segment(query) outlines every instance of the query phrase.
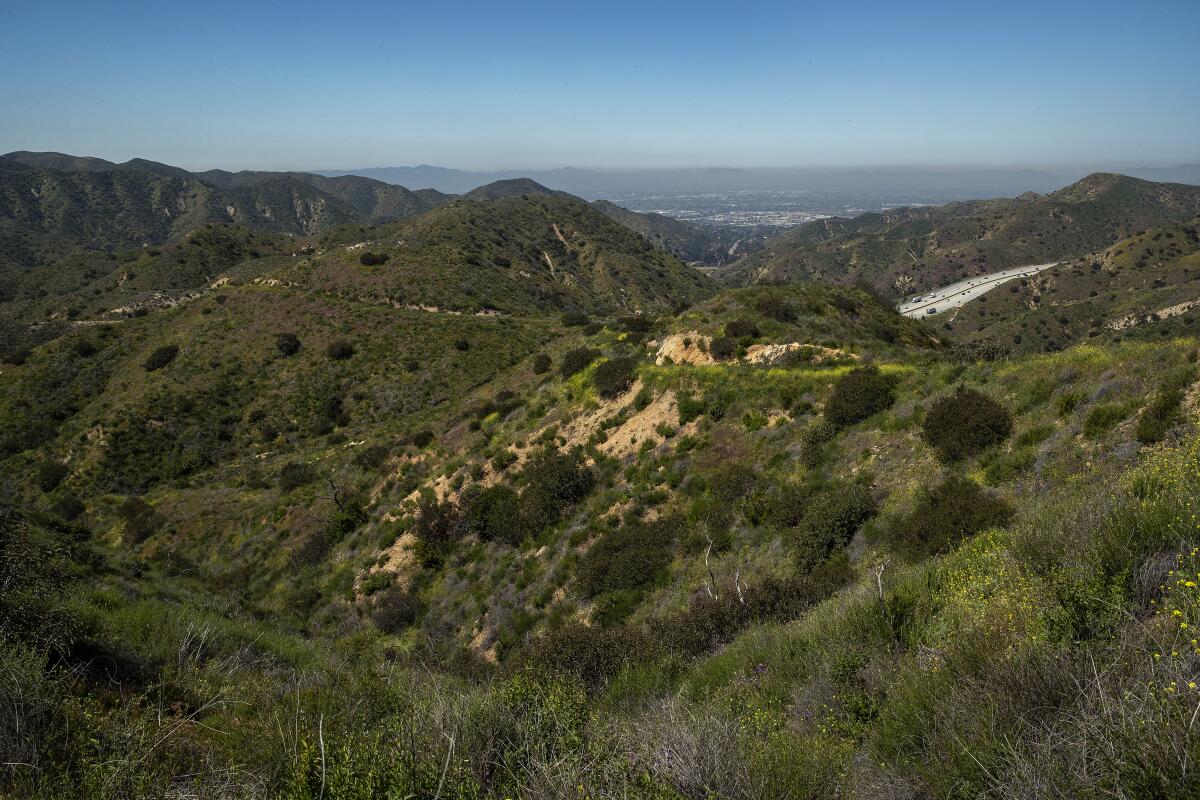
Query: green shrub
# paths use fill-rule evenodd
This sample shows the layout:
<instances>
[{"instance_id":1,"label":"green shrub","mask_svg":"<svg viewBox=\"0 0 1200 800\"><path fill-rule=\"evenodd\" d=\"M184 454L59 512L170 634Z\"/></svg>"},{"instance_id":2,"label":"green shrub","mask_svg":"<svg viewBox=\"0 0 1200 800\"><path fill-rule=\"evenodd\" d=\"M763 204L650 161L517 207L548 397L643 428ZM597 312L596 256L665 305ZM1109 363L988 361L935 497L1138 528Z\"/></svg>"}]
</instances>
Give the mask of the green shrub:
<instances>
[{"instance_id":1,"label":"green shrub","mask_svg":"<svg viewBox=\"0 0 1200 800\"><path fill-rule=\"evenodd\" d=\"M418 595L398 586L392 586L376 594L375 604L371 614L371 619L375 626L385 633L398 634L412 625L418 620L422 612L422 604Z\"/></svg>"},{"instance_id":2,"label":"green shrub","mask_svg":"<svg viewBox=\"0 0 1200 800\"><path fill-rule=\"evenodd\" d=\"M876 505L868 489L858 484L838 482L824 489L811 498L794 532L797 565L802 569L807 570L824 561L839 549L845 546L861 526L876 513Z\"/></svg>"},{"instance_id":3,"label":"green shrub","mask_svg":"<svg viewBox=\"0 0 1200 800\"><path fill-rule=\"evenodd\" d=\"M556 524L570 508L589 494L595 483L594 471L587 466L584 452L579 447L565 454L551 448L546 448L529 459L520 474L519 480L523 487L521 497L525 507L525 512L533 531L539 531L549 525Z\"/></svg>"},{"instance_id":4,"label":"green shrub","mask_svg":"<svg viewBox=\"0 0 1200 800\"><path fill-rule=\"evenodd\" d=\"M276 335L276 347L283 356L288 357L297 353L301 348L301 343L298 337L294 333L284 332Z\"/></svg>"},{"instance_id":5,"label":"green shrub","mask_svg":"<svg viewBox=\"0 0 1200 800\"><path fill-rule=\"evenodd\" d=\"M543 374L549 371L552 365L551 357L544 353L539 353L534 356L532 363L532 367L534 374Z\"/></svg>"},{"instance_id":6,"label":"green shrub","mask_svg":"<svg viewBox=\"0 0 1200 800\"><path fill-rule=\"evenodd\" d=\"M670 563L672 556L672 545L680 530L680 521L674 517L665 517L652 522L628 521L618 529L605 532L586 552L580 562L577 573L581 588L586 595L593 596L609 591L645 588L651 584Z\"/></svg>"},{"instance_id":7,"label":"green shrub","mask_svg":"<svg viewBox=\"0 0 1200 800\"><path fill-rule=\"evenodd\" d=\"M515 490L503 483L480 489L473 487L464 493L460 503L465 525L483 541L496 541L512 546L519 545L528 532L527 517L520 497Z\"/></svg>"},{"instance_id":8,"label":"green shrub","mask_svg":"<svg viewBox=\"0 0 1200 800\"><path fill-rule=\"evenodd\" d=\"M891 407L894 401L893 379L881 373L877 367L869 365L852 370L841 376L835 383L825 406L824 416L837 427L844 427L855 424Z\"/></svg>"},{"instance_id":9,"label":"green shrub","mask_svg":"<svg viewBox=\"0 0 1200 800\"><path fill-rule=\"evenodd\" d=\"M586 368L600 355L599 351L588 348L583 347L573 349L564 354L560 367L560 372L563 378L569 378Z\"/></svg>"},{"instance_id":10,"label":"green shrub","mask_svg":"<svg viewBox=\"0 0 1200 800\"><path fill-rule=\"evenodd\" d=\"M627 316L618 318L617 322L620 328L629 333L647 333L651 330L652 324L652 320L648 317L641 315Z\"/></svg>"},{"instance_id":11,"label":"green shrub","mask_svg":"<svg viewBox=\"0 0 1200 800\"><path fill-rule=\"evenodd\" d=\"M435 437L434 433L428 429L423 429L414 433L409 437L409 441L415 446L422 449L432 443Z\"/></svg>"},{"instance_id":12,"label":"green shrub","mask_svg":"<svg viewBox=\"0 0 1200 800\"><path fill-rule=\"evenodd\" d=\"M738 355L739 346L736 340L727 336L713 339L709 347L709 352L712 357L719 361L728 361L733 359Z\"/></svg>"},{"instance_id":13,"label":"green shrub","mask_svg":"<svg viewBox=\"0 0 1200 800\"><path fill-rule=\"evenodd\" d=\"M789 323L795 322L797 318L797 309L791 303L774 293L761 295L753 301L753 306L757 311L765 316L780 322Z\"/></svg>"},{"instance_id":14,"label":"green shrub","mask_svg":"<svg viewBox=\"0 0 1200 800\"><path fill-rule=\"evenodd\" d=\"M354 462L357 467L365 471L371 471L380 469L386 462L390 455L390 451L388 447L381 445L375 445L361 449L354 457Z\"/></svg>"},{"instance_id":15,"label":"green shrub","mask_svg":"<svg viewBox=\"0 0 1200 800\"><path fill-rule=\"evenodd\" d=\"M588 315L582 312L576 311L563 312L561 319L563 325L567 327L581 327L587 325L590 321Z\"/></svg>"},{"instance_id":16,"label":"green shrub","mask_svg":"<svg viewBox=\"0 0 1200 800\"><path fill-rule=\"evenodd\" d=\"M923 424L923 432L926 439L944 461L956 461L978 453L1007 439L1012 430L1012 419L1007 409L997 402L975 390L960 387L954 394L934 401L926 414Z\"/></svg>"},{"instance_id":17,"label":"green shrub","mask_svg":"<svg viewBox=\"0 0 1200 800\"><path fill-rule=\"evenodd\" d=\"M9 508L0 510L0 653L9 652L19 644L43 651L48 648L65 648L74 638L79 625L65 603L67 588L77 573L76 563L82 562L82 529L34 517ZM21 709L5 691L11 684L13 675L6 672L0 694L6 701L4 719L0 723L0 755L11 755L14 742L12 735L27 737L30 731L22 732L13 715Z\"/></svg>"},{"instance_id":18,"label":"green shrub","mask_svg":"<svg viewBox=\"0 0 1200 800\"><path fill-rule=\"evenodd\" d=\"M466 534L466 527L459 508L455 503L438 501L431 491L422 490L418 503L418 508L412 531L417 541L415 552L418 560L422 565L433 568L439 567L454 546Z\"/></svg>"},{"instance_id":19,"label":"green shrub","mask_svg":"<svg viewBox=\"0 0 1200 800\"><path fill-rule=\"evenodd\" d=\"M752 339L757 338L760 334L758 327L752 320L744 319L737 319L727 322L724 328L724 337L737 340L745 338Z\"/></svg>"},{"instance_id":20,"label":"green shrub","mask_svg":"<svg viewBox=\"0 0 1200 800\"><path fill-rule=\"evenodd\" d=\"M87 339L77 339L73 344L72 349L77 356L84 358L92 356L97 352L97 348L93 342Z\"/></svg>"},{"instance_id":21,"label":"green shrub","mask_svg":"<svg viewBox=\"0 0 1200 800\"><path fill-rule=\"evenodd\" d=\"M372 266L381 265L387 262L391 258L387 254L365 251L360 256L360 264L364 266Z\"/></svg>"},{"instance_id":22,"label":"green shrub","mask_svg":"<svg viewBox=\"0 0 1200 800\"><path fill-rule=\"evenodd\" d=\"M1136 433L1138 441L1144 444L1151 444L1163 441L1168 430L1179 422L1182 417L1180 410L1187 387L1195 377L1190 370L1178 370L1163 381L1151 403L1144 408L1139 417Z\"/></svg>"},{"instance_id":23,"label":"green shrub","mask_svg":"<svg viewBox=\"0 0 1200 800\"><path fill-rule=\"evenodd\" d=\"M317 470L312 465L299 462L291 462L281 468L278 478L278 485L281 491L290 492L302 486L310 484L316 481L318 477Z\"/></svg>"},{"instance_id":24,"label":"green shrub","mask_svg":"<svg viewBox=\"0 0 1200 800\"><path fill-rule=\"evenodd\" d=\"M595 387L599 395L606 398L614 398L624 393L633 382L636 372L636 363L634 359L627 357L618 357L603 361L597 367L594 373L593 379Z\"/></svg>"},{"instance_id":25,"label":"green shrub","mask_svg":"<svg viewBox=\"0 0 1200 800\"><path fill-rule=\"evenodd\" d=\"M969 536L991 527L1001 527L1007 524L1013 513L1007 502L985 490L974 481L955 475L950 475L936 487L924 491L913 510L885 530L884 538L901 552L912 557L916 557L946 552Z\"/></svg>"},{"instance_id":26,"label":"green shrub","mask_svg":"<svg viewBox=\"0 0 1200 800\"><path fill-rule=\"evenodd\" d=\"M45 460L39 464L37 471L37 483L42 492L47 493L53 491L66 478L70 471L66 465L59 461Z\"/></svg>"},{"instance_id":27,"label":"green shrub","mask_svg":"<svg viewBox=\"0 0 1200 800\"><path fill-rule=\"evenodd\" d=\"M798 438L800 446L800 460L806 466L812 468L818 466L824 455L825 449L824 445L834 439L837 433L836 425L823 417L812 419L800 432Z\"/></svg>"},{"instance_id":28,"label":"green shrub","mask_svg":"<svg viewBox=\"0 0 1200 800\"><path fill-rule=\"evenodd\" d=\"M143 363L143 368L148 372L157 370L166 366L174 360L179 352L179 345L171 344L158 347L149 355Z\"/></svg>"},{"instance_id":29,"label":"green shrub","mask_svg":"<svg viewBox=\"0 0 1200 800\"><path fill-rule=\"evenodd\" d=\"M467 352L470 348L470 342L465 339L458 339L454 341L453 346L460 352Z\"/></svg>"},{"instance_id":30,"label":"green shrub","mask_svg":"<svg viewBox=\"0 0 1200 800\"><path fill-rule=\"evenodd\" d=\"M354 356L356 351L352 344L344 340L336 340L327 346L326 353L329 358L335 360L346 360Z\"/></svg>"},{"instance_id":31,"label":"green shrub","mask_svg":"<svg viewBox=\"0 0 1200 800\"><path fill-rule=\"evenodd\" d=\"M118 515L124 522L124 539L132 544L138 544L146 540L162 526L164 522L163 518L147 503L138 497L129 496L118 509Z\"/></svg>"},{"instance_id":32,"label":"green shrub","mask_svg":"<svg viewBox=\"0 0 1200 800\"><path fill-rule=\"evenodd\" d=\"M524 653L524 662L538 669L573 675L593 687L602 685L613 677L626 665L646 660L657 651L655 640L644 629L625 625L609 628L571 623L564 627L538 637Z\"/></svg>"},{"instance_id":33,"label":"green shrub","mask_svg":"<svg viewBox=\"0 0 1200 800\"><path fill-rule=\"evenodd\" d=\"M1084 435L1089 438L1095 438L1103 435L1115 427L1128 417L1133 411L1131 404L1122 402L1111 402L1093 405L1089 410L1084 420L1083 429Z\"/></svg>"}]
</instances>

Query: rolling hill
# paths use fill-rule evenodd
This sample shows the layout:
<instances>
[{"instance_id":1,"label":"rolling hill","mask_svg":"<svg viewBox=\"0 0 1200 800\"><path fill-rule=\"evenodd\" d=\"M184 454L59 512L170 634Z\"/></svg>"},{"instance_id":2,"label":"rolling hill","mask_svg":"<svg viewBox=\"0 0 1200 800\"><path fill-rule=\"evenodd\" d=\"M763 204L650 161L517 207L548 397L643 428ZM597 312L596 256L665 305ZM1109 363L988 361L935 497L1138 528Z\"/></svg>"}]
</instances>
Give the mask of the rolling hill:
<instances>
[{"instance_id":1,"label":"rolling hill","mask_svg":"<svg viewBox=\"0 0 1200 800\"><path fill-rule=\"evenodd\" d=\"M866 281L896 296L917 293L958 279L1009 267L1079 257L1113 244L1141 229L1194 222L1200 215L1200 187L1178 184L1160 184L1119 175L1098 173L1048 195L1028 193L1017 198L954 203L936 207L905 208L848 219L826 219L802 225L771 240L764 249L720 270L719 279L730 285L801 280Z\"/></svg>"}]
</instances>

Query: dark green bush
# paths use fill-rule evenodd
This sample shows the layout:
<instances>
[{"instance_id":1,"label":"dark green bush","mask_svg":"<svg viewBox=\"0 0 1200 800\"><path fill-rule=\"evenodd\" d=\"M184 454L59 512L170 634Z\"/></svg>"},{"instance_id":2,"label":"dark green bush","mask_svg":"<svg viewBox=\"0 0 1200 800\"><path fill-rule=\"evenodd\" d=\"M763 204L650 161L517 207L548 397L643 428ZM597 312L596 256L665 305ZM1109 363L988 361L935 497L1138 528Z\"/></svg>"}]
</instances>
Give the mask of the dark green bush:
<instances>
[{"instance_id":1,"label":"dark green bush","mask_svg":"<svg viewBox=\"0 0 1200 800\"><path fill-rule=\"evenodd\" d=\"M354 356L356 351L352 344L344 340L336 340L327 346L326 353L329 358L335 360L345 360Z\"/></svg>"},{"instance_id":2,"label":"dark green bush","mask_svg":"<svg viewBox=\"0 0 1200 800\"><path fill-rule=\"evenodd\" d=\"M567 327L581 327L587 325L590 321L588 315L582 312L576 311L563 312L561 319L563 325Z\"/></svg>"},{"instance_id":3,"label":"dark green bush","mask_svg":"<svg viewBox=\"0 0 1200 800\"><path fill-rule=\"evenodd\" d=\"M577 573L581 588L590 597L613 590L645 588L652 583L669 564L672 558L672 545L681 528L680 521L672 516L650 522L628 521L618 529L605 532L596 543L591 546L580 561Z\"/></svg>"},{"instance_id":4,"label":"dark green bush","mask_svg":"<svg viewBox=\"0 0 1200 800\"><path fill-rule=\"evenodd\" d=\"M42 492L47 493L52 491L66 478L70 471L66 465L59 461L45 460L40 463L37 470L37 483Z\"/></svg>"},{"instance_id":5,"label":"dark green bush","mask_svg":"<svg viewBox=\"0 0 1200 800\"><path fill-rule=\"evenodd\" d=\"M388 447L381 445L374 445L363 449L356 454L354 458L354 462L357 467L365 471L371 471L380 469L386 462L390 455L390 451Z\"/></svg>"},{"instance_id":6,"label":"dark green bush","mask_svg":"<svg viewBox=\"0 0 1200 800\"><path fill-rule=\"evenodd\" d=\"M651 330L652 324L652 319L642 315L635 315L633 316L626 316L618 318L617 322L620 328L629 333L647 333Z\"/></svg>"},{"instance_id":7,"label":"dark green bush","mask_svg":"<svg viewBox=\"0 0 1200 800\"><path fill-rule=\"evenodd\" d=\"M310 484L316 481L318 477L317 470L312 465L299 462L293 462L285 465L281 468L278 479L278 485L281 491L290 492L302 486Z\"/></svg>"},{"instance_id":8,"label":"dark green bush","mask_svg":"<svg viewBox=\"0 0 1200 800\"><path fill-rule=\"evenodd\" d=\"M39 649L64 648L76 636L78 624L65 602L67 588L74 578L76 554L80 544L80 529L57 522L29 516L10 508L0 508L0 653L15 649L18 644ZM20 737L31 735L29 731L22 731L17 718L6 716L0 724L0 755L11 755L14 747L13 735ZM19 696L7 690L15 677L6 673L0 695L6 699L5 715L15 715L23 709L13 701Z\"/></svg>"},{"instance_id":9,"label":"dark green bush","mask_svg":"<svg viewBox=\"0 0 1200 800\"><path fill-rule=\"evenodd\" d=\"M602 685L616 675L627 664L644 662L658 653L655 641L644 628L623 625L609 628L571 623L564 627L538 637L525 652L523 660L533 668L572 675L593 687Z\"/></svg>"},{"instance_id":10,"label":"dark green bush","mask_svg":"<svg viewBox=\"0 0 1200 800\"><path fill-rule=\"evenodd\" d=\"M619 357L603 361L597 367L593 376L594 385L599 395L606 398L611 398L619 396L627 390L633 382L636 374L636 363L634 359L627 357Z\"/></svg>"},{"instance_id":11,"label":"dark green bush","mask_svg":"<svg viewBox=\"0 0 1200 800\"><path fill-rule=\"evenodd\" d=\"M955 475L950 475L936 487L924 491L913 511L899 520L884 532L884 538L901 552L912 557L919 557L948 551L964 539L987 528L1005 526L1013 514L1011 507L1002 499L986 491L974 481Z\"/></svg>"},{"instance_id":12,"label":"dark green bush","mask_svg":"<svg viewBox=\"0 0 1200 800\"><path fill-rule=\"evenodd\" d=\"M294 333L284 332L276 335L276 346L280 353L285 356L291 356L297 353L301 348L301 343L298 337Z\"/></svg>"},{"instance_id":13,"label":"dark green bush","mask_svg":"<svg viewBox=\"0 0 1200 800\"><path fill-rule=\"evenodd\" d=\"M360 264L364 266L370 266L381 265L387 262L391 258L387 254L364 251L360 257Z\"/></svg>"},{"instance_id":14,"label":"dark green bush","mask_svg":"<svg viewBox=\"0 0 1200 800\"><path fill-rule=\"evenodd\" d=\"M1012 432L1012 419L1007 409L997 402L975 390L960 387L954 394L934 401L926 414L923 424L923 432L926 439L944 461L955 461L978 453L987 448L1002 443Z\"/></svg>"},{"instance_id":15,"label":"dark green bush","mask_svg":"<svg viewBox=\"0 0 1200 800\"><path fill-rule=\"evenodd\" d=\"M712 357L719 361L728 361L733 359L738 355L739 346L736 340L727 336L712 339L709 348L709 352Z\"/></svg>"},{"instance_id":16,"label":"dark green bush","mask_svg":"<svg viewBox=\"0 0 1200 800\"><path fill-rule=\"evenodd\" d=\"M1133 412L1132 404L1121 402L1094 404L1089 410L1084 420L1083 429L1084 435L1089 438L1095 438L1103 435L1125 420Z\"/></svg>"},{"instance_id":17,"label":"dark green bush","mask_svg":"<svg viewBox=\"0 0 1200 800\"><path fill-rule=\"evenodd\" d=\"M372 622L384 633L397 634L408 628L418 620L422 612L422 604L418 595L398 586L391 586L377 594L371 616Z\"/></svg>"},{"instance_id":18,"label":"dark green bush","mask_svg":"<svg viewBox=\"0 0 1200 800\"><path fill-rule=\"evenodd\" d=\"M531 528L535 532L558 522L573 505L586 497L591 491L595 483L595 473L587 466L584 452L579 447L565 454L551 448L547 448L530 458L522 470L519 479L523 487L521 496Z\"/></svg>"},{"instance_id":19,"label":"dark green bush","mask_svg":"<svg viewBox=\"0 0 1200 800\"><path fill-rule=\"evenodd\" d=\"M534 373L539 375L548 372L552 365L551 359L547 354L539 353L534 356L532 363L532 368Z\"/></svg>"},{"instance_id":20,"label":"dark green bush","mask_svg":"<svg viewBox=\"0 0 1200 800\"><path fill-rule=\"evenodd\" d=\"M564 354L560 367L560 372L563 378L569 378L586 368L600 355L599 351L588 348L583 347L573 349Z\"/></svg>"},{"instance_id":21,"label":"dark green bush","mask_svg":"<svg viewBox=\"0 0 1200 800\"><path fill-rule=\"evenodd\" d=\"M744 319L736 319L727 322L724 328L724 336L730 339L757 338L760 334L758 327L752 320Z\"/></svg>"},{"instance_id":22,"label":"dark green bush","mask_svg":"<svg viewBox=\"0 0 1200 800\"><path fill-rule=\"evenodd\" d=\"M414 433L409 437L409 441L415 446L419 448L424 448L434 441L435 435L430 429L424 429Z\"/></svg>"},{"instance_id":23,"label":"dark green bush","mask_svg":"<svg viewBox=\"0 0 1200 800\"><path fill-rule=\"evenodd\" d=\"M808 570L825 560L849 541L860 527L876 513L876 505L868 489L862 485L838 482L824 489L811 498L794 532L797 564L802 570Z\"/></svg>"},{"instance_id":24,"label":"dark green bush","mask_svg":"<svg viewBox=\"0 0 1200 800\"><path fill-rule=\"evenodd\" d=\"M837 434L837 428L827 418L813 418L799 433L798 440L800 447L800 460L806 466L813 468L819 465L825 453L825 444L833 440Z\"/></svg>"},{"instance_id":25,"label":"dark green bush","mask_svg":"<svg viewBox=\"0 0 1200 800\"><path fill-rule=\"evenodd\" d=\"M591 322L584 326L582 333L587 336L594 336L600 333L605 328L602 322Z\"/></svg>"},{"instance_id":26,"label":"dark green bush","mask_svg":"<svg viewBox=\"0 0 1200 800\"><path fill-rule=\"evenodd\" d=\"M179 350L179 346L174 344L162 346L153 351L146 359L143 363L143 368L147 371L155 371L164 367L173 361L178 354Z\"/></svg>"},{"instance_id":27,"label":"dark green bush","mask_svg":"<svg viewBox=\"0 0 1200 800\"><path fill-rule=\"evenodd\" d=\"M78 357L89 357L97 352L97 348L93 342L87 339L77 339L73 345L73 350Z\"/></svg>"},{"instance_id":28,"label":"dark green bush","mask_svg":"<svg viewBox=\"0 0 1200 800\"><path fill-rule=\"evenodd\" d=\"M75 520L84 515L86 508L83 502L77 495L70 493L65 493L54 502L51 507L52 512L69 521Z\"/></svg>"},{"instance_id":29,"label":"dark green bush","mask_svg":"<svg viewBox=\"0 0 1200 800\"><path fill-rule=\"evenodd\" d=\"M470 348L470 342L465 339L456 339L454 343L455 349L461 352L467 352Z\"/></svg>"},{"instance_id":30,"label":"dark green bush","mask_svg":"<svg viewBox=\"0 0 1200 800\"><path fill-rule=\"evenodd\" d=\"M496 484L490 487L465 491L460 504L465 525L483 541L496 541L512 546L519 545L529 531L525 509L520 497L515 490L504 484Z\"/></svg>"},{"instance_id":31,"label":"dark green bush","mask_svg":"<svg viewBox=\"0 0 1200 800\"><path fill-rule=\"evenodd\" d=\"M840 428L855 424L891 407L894 401L893 379L881 373L877 367L870 365L854 369L840 377L835 383L826 404L824 414L829 421Z\"/></svg>"},{"instance_id":32,"label":"dark green bush","mask_svg":"<svg viewBox=\"0 0 1200 800\"><path fill-rule=\"evenodd\" d=\"M415 552L420 563L425 566L435 568L441 565L452 548L465 534L467 529L459 508L454 502L439 502L432 492L422 490L412 531L417 541Z\"/></svg>"},{"instance_id":33,"label":"dark green bush","mask_svg":"<svg viewBox=\"0 0 1200 800\"><path fill-rule=\"evenodd\" d=\"M144 541L161 527L164 522L163 518L147 503L138 497L130 496L121 505L118 509L118 515L124 522L124 539L131 544L138 544Z\"/></svg>"}]
</instances>

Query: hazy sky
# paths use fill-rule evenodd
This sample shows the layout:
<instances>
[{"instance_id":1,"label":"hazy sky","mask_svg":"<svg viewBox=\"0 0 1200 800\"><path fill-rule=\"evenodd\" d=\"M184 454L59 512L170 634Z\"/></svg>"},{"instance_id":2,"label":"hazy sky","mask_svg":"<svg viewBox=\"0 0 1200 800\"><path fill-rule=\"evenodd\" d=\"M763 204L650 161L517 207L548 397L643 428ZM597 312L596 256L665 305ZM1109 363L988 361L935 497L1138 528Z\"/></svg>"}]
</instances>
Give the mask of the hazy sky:
<instances>
[{"instance_id":1,"label":"hazy sky","mask_svg":"<svg viewBox=\"0 0 1200 800\"><path fill-rule=\"evenodd\" d=\"M429 163L466 168L590 166L973 164L977 165L1160 164L1200 161L1200 0L937 2L623 2L450 2L189 2L111 3L8 0L0 4L0 149L57 150L121 160L138 155L191 168L342 168Z\"/></svg>"}]
</instances>

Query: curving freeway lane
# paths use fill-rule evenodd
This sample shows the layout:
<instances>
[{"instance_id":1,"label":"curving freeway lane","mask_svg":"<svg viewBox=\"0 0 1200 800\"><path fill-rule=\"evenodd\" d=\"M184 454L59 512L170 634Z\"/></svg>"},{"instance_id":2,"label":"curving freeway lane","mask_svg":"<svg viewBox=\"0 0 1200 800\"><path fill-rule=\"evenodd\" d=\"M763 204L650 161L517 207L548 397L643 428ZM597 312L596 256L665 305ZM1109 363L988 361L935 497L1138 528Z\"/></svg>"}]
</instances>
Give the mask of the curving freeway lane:
<instances>
[{"instance_id":1,"label":"curving freeway lane","mask_svg":"<svg viewBox=\"0 0 1200 800\"><path fill-rule=\"evenodd\" d=\"M1060 262L1049 263L1011 268L986 275L978 276L954 283L901 303L898 307L899 312L905 316L917 318L960 307L970 301L1015 278L1030 276L1047 269L1057 266Z\"/></svg>"}]
</instances>

